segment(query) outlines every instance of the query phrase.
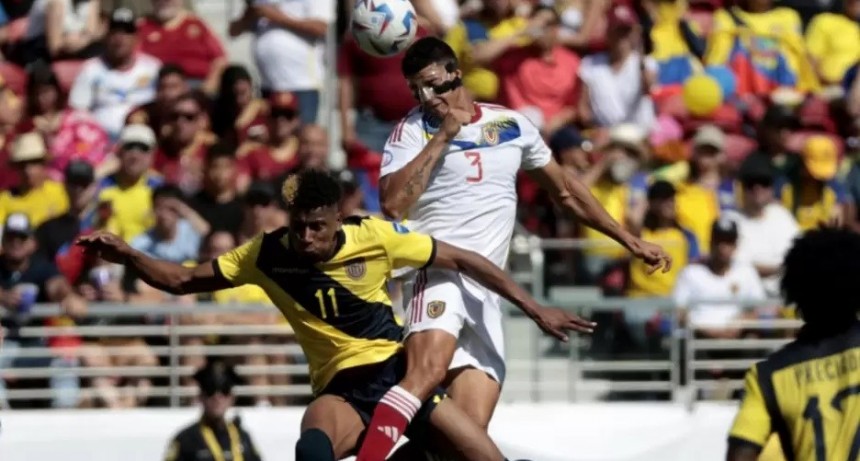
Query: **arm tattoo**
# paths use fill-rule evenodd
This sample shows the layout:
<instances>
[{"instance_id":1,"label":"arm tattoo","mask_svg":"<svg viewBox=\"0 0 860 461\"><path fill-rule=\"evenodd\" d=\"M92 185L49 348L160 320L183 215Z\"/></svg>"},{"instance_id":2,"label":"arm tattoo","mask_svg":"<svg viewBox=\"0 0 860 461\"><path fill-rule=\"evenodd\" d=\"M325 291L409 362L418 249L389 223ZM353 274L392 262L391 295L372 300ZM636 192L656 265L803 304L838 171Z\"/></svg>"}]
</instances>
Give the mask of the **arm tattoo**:
<instances>
[{"instance_id":1,"label":"arm tattoo","mask_svg":"<svg viewBox=\"0 0 860 461\"><path fill-rule=\"evenodd\" d=\"M429 156L424 162L415 172L406 183L404 190L407 197L412 198L416 193L420 194L423 190L422 182L426 182L424 179L429 166L435 163L432 156ZM415 190L417 186L419 190Z\"/></svg>"}]
</instances>

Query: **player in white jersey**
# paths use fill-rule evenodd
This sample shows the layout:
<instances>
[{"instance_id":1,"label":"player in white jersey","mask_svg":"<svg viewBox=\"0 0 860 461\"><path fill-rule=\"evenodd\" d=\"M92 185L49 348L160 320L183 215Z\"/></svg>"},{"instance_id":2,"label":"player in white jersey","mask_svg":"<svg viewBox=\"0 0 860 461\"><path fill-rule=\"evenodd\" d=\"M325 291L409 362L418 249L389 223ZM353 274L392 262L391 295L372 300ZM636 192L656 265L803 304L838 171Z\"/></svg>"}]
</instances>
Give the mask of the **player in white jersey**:
<instances>
[{"instance_id":1,"label":"player in white jersey","mask_svg":"<svg viewBox=\"0 0 860 461\"><path fill-rule=\"evenodd\" d=\"M393 131L384 150L380 184L381 204L388 217L407 220L406 227L421 231L446 242L481 254L500 267L505 267L516 216L516 175L521 168L528 171L559 204L576 215L583 223L607 234L653 267L668 270L671 260L660 247L638 239L615 222L579 180L565 172L555 161L536 127L520 114L500 106L476 104L462 86L460 69L452 49L440 39L429 37L415 42L407 51L402 64L403 73L421 106L412 111ZM412 274L408 283L406 341L410 367L399 387L421 398L437 384L444 383L450 396L485 429L497 403L505 373L501 310L498 297L456 272L423 270ZM562 340L568 340L562 329L550 324L543 328ZM371 421L367 433L385 428Z\"/></svg>"}]
</instances>

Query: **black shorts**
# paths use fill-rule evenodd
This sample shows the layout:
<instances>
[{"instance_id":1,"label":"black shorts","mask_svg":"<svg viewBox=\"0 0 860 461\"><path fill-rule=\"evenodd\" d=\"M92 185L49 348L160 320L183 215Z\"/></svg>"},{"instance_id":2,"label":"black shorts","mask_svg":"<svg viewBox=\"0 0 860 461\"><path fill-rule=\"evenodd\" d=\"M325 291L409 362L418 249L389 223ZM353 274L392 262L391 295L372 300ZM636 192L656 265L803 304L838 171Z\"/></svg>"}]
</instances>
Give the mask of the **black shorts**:
<instances>
[{"instance_id":1,"label":"black shorts","mask_svg":"<svg viewBox=\"0 0 860 461\"><path fill-rule=\"evenodd\" d=\"M319 395L335 395L344 398L357 412L366 426L369 423L376 405L388 391L402 380L406 373L406 358L403 353L399 353L384 361L376 364L349 368L338 372L328 385ZM429 416L439 402L446 397L444 390L439 386L423 404L407 429L405 434L409 439L422 438L429 423Z\"/></svg>"}]
</instances>

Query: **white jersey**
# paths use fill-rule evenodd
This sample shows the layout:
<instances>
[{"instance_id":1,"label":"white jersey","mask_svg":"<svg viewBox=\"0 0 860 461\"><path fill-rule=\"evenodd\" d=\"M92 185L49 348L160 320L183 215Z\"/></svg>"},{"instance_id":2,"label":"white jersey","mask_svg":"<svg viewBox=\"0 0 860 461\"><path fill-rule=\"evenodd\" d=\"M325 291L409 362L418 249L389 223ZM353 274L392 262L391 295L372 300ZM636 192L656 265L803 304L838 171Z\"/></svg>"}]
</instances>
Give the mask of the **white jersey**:
<instances>
[{"instance_id":1,"label":"white jersey","mask_svg":"<svg viewBox=\"0 0 860 461\"><path fill-rule=\"evenodd\" d=\"M497 105L475 104L476 114L472 122L463 128L446 149L441 160L432 173L427 188L408 212L406 226L413 230L428 234L447 243L482 254L501 268L505 266L516 218L517 191L516 182L518 170L542 168L551 160L552 154L536 127L518 112ZM385 147L381 168L381 177L398 171L417 156L437 130L439 123L419 109L415 109L396 126Z\"/></svg>"}]
</instances>

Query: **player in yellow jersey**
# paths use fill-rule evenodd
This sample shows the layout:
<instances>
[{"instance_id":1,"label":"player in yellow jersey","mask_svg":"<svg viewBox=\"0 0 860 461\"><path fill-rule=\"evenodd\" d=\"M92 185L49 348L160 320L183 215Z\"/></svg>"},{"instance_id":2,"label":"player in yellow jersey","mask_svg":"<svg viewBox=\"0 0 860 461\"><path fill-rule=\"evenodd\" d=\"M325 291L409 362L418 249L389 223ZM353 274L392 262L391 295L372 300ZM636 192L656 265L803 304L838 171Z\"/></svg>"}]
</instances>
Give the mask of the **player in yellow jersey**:
<instances>
[{"instance_id":1,"label":"player in yellow jersey","mask_svg":"<svg viewBox=\"0 0 860 461\"><path fill-rule=\"evenodd\" d=\"M860 461L860 322L857 317L860 306L858 287L860 283L860 235L845 230L812 230L797 240L785 259L782 287L787 303L794 303L805 322L796 340L753 367L746 375L746 393L729 436L728 461L756 461L772 433L777 434L787 461Z\"/></svg>"},{"instance_id":2,"label":"player in yellow jersey","mask_svg":"<svg viewBox=\"0 0 860 461\"><path fill-rule=\"evenodd\" d=\"M285 181L284 194L290 213L290 225L260 236L210 262L192 268L150 258L126 245L118 236L104 232L82 237L78 242L87 252L134 269L146 283L174 294L209 292L246 284L260 285L288 320L308 360L312 387L316 397L305 413L296 450L297 461L331 461L349 456L354 450L378 401L405 376L407 368L423 366L411 358L419 355L401 345L402 328L396 323L385 286L393 270L408 267L436 267L461 271L515 303L548 332L560 336L566 330L590 331L595 325L559 310L540 306L497 266L475 253L453 247L393 223L372 218L341 218L338 207L341 196L338 180L326 173L308 170ZM442 434L442 445L461 460L500 461L504 459L487 434L438 390L424 403L399 399L394 403L398 411L415 414L419 424L411 427L415 436L422 436L426 420Z\"/></svg>"}]
</instances>

